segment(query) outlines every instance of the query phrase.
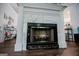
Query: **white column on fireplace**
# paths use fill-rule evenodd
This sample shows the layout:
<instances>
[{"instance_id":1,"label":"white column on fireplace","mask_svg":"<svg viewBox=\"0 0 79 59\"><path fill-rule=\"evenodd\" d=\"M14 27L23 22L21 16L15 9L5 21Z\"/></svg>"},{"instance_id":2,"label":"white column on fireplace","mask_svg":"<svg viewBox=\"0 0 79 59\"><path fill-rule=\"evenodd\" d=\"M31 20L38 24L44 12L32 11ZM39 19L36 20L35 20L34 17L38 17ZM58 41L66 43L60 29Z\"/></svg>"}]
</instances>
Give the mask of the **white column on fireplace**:
<instances>
[{"instance_id":1,"label":"white column on fireplace","mask_svg":"<svg viewBox=\"0 0 79 59\"><path fill-rule=\"evenodd\" d=\"M59 23L58 28L58 38L59 48L66 48L67 46L65 39L65 35L64 28L64 15L63 11L65 10L61 10L60 13L60 18L58 19L60 19L58 23Z\"/></svg>"},{"instance_id":2,"label":"white column on fireplace","mask_svg":"<svg viewBox=\"0 0 79 59\"><path fill-rule=\"evenodd\" d=\"M22 51L23 49L23 5L21 4L19 4L18 10L19 8L18 15L17 28L17 35L15 47L15 51Z\"/></svg>"}]
</instances>

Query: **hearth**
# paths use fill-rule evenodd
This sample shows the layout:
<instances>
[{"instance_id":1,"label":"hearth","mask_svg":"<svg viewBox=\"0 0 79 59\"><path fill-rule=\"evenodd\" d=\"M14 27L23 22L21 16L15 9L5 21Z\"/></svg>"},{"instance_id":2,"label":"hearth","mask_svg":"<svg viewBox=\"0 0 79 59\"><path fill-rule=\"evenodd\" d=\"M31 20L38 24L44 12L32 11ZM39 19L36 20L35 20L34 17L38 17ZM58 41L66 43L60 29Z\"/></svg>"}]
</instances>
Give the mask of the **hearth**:
<instances>
[{"instance_id":1,"label":"hearth","mask_svg":"<svg viewBox=\"0 0 79 59\"><path fill-rule=\"evenodd\" d=\"M27 49L45 49L54 48L58 48L59 47L58 44L57 29L57 24L53 24L39 23L28 23L28 29L27 33L28 31L27 36Z\"/></svg>"}]
</instances>

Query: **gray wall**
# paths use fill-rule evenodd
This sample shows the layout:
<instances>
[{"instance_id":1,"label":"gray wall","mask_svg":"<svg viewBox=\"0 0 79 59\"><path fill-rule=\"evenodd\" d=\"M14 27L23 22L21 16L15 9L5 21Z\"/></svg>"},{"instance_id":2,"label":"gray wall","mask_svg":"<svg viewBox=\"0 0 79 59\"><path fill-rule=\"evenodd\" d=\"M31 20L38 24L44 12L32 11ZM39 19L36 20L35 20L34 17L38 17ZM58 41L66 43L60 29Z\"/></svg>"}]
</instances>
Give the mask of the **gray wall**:
<instances>
[{"instance_id":1,"label":"gray wall","mask_svg":"<svg viewBox=\"0 0 79 59\"><path fill-rule=\"evenodd\" d=\"M0 26L3 27L4 27L4 26L7 22L5 18L4 19L4 15L5 13L8 18L9 16L12 17L12 18L14 21L13 27L14 25L16 28L17 24L16 21L17 23L17 14L10 4L6 3L0 3ZM3 42L4 40L4 38L1 39L0 37L0 42ZM3 35L3 36L5 35L0 33L1 34L0 36L3 37L1 35Z\"/></svg>"},{"instance_id":2,"label":"gray wall","mask_svg":"<svg viewBox=\"0 0 79 59\"><path fill-rule=\"evenodd\" d=\"M69 8L70 9L70 13L71 21L74 34L75 33L79 33L77 32L77 28L79 25L79 4L77 2L76 4L72 4Z\"/></svg>"}]
</instances>

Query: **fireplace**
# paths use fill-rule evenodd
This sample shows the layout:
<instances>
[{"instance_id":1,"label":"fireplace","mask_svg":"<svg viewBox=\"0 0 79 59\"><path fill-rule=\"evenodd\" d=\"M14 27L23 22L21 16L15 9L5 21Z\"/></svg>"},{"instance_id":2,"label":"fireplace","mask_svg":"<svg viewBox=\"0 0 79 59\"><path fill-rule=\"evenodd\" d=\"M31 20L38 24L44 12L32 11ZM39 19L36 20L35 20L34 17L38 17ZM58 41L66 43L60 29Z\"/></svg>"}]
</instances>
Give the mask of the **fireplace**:
<instances>
[{"instance_id":1,"label":"fireplace","mask_svg":"<svg viewBox=\"0 0 79 59\"><path fill-rule=\"evenodd\" d=\"M54 48L58 48L59 47L58 44L57 29L57 24L52 24L38 23L28 23L28 29L27 33L28 31L27 36L27 49L45 49Z\"/></svg>"}]
</instances>

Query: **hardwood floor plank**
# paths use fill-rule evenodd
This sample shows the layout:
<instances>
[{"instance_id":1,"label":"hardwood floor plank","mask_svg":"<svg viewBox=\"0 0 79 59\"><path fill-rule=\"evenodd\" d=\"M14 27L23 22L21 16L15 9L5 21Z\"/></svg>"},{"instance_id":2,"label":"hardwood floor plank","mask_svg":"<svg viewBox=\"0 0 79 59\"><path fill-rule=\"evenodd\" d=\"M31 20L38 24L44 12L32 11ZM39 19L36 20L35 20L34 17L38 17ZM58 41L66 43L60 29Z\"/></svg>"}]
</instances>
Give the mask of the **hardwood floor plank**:
<instances>
[{"instance_id":1,"label":"hardwood floor plank","mask_svg":"<svg viewBox=\"0 0 79 59\"><path fill-rule=\"evenodd\" d=\"M18 52L14 52L14 45L16 41L15 39L11 39L13 40L5 41L5 42L0 44L0 54L2 54L3 53L8 55L9 56L79 56L79 43L76 44L75 42L67 42L68 47L64 49L53 49L41 50L43 49L39 50L30 50Z\"/></svg>"}]
</instances>

